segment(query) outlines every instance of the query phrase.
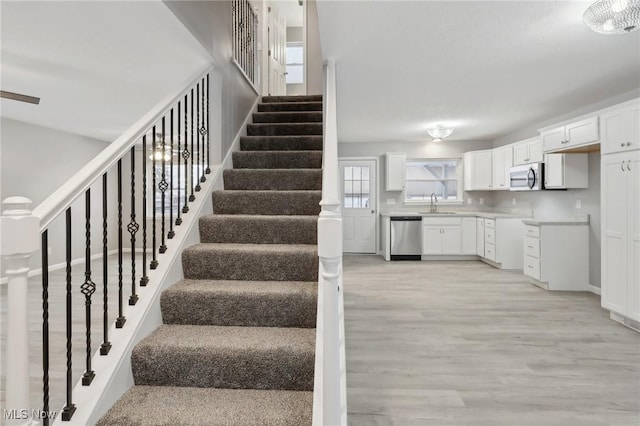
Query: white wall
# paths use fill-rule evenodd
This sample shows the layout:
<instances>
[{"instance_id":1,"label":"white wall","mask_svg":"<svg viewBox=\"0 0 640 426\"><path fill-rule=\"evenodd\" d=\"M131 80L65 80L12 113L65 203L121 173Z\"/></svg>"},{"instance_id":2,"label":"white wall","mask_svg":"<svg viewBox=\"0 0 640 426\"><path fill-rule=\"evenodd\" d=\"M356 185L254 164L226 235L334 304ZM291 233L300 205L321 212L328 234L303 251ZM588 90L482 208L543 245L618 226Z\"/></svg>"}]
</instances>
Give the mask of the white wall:
<instances>
[{"instance_id":1,"label":"white wall","mask_svg":"<svg viewBox=\"0 0 640 426\"><path fill-rule=\"evenodd\" d=\"M385 192L385 168L383 155L387 152L405 152L408 159L415 158L462 158L462 154L467 151L491 148L492 141L445 141L439 143L427 142L422 143L410 142L351 143L338 143L338 154L340 158L351 157L376 157L378 161L378 200L381 211L416 210L415 205L404 207L403 202L403 196L401 192ZM465 204L455 207L479 209L479 198L472 193L464 193ZM488 197L483 196L486 204L491 202L489 193ZM471 196L473 204L467 204L466 200ZM393 200L396 204L387 204L387 200ZM462 179L462 170L459 177Z\"/></svg>"},{"instance_id":2,"label":"white wall","mask_svg":"<svg viewBox=\"0 0 640 426\"><path fill-rule=\"evenodd\" d=\"M169 8L212 56L217 61L216 77L220 92L218 97L214 97L216 93L212 91L211 118L212 127L218 128L211 128L212 146L217 146L213 142L219 139L221 148L220 152L215 156L218 160L224 158L242 124L258 96L236 66L231 62L232 54L232 36L231 1L163 1ZM215 120L216 108L220 115L220 121ZM216 81L211 81L212 90L215 88Z\"/></svg>"},{"instance_id":3,"label":"white wall","mask_svg":"<svg viewBox=\"0 0 640 426\"><path fill-rule=\"evenodd\" d=\"M25 196L33 201L32 209L37 206L107 146L106 142L82 136L2 118L0 137L2 141L1 169L2 199L12 196ZM102 245L102 191L101 181L91 187L92 253L100 253ZM72 235L72 257L75 259L84 257L85 240L84 215L84 197L72 205L73 230ZM65 262L64 213L49 226L49 244L52 250L49 257L49 265ZM115 197L115 174L111 173L108 183L108 189L111 198ZM32 256L31 262L32 268L40 268L41 254L37 253ZM114 229L114 218L115 207L109 206L109 228ZM115 247L115 238L110 238L109 244L111 248Z\"/></svg>"},{"instance_id":4,"label":"white wall","mask_svg":"<svg viewBox=\"0 0 640 426\"><path fill-rule=\"evenodd\" d=\"M316 0L309 0L306 4L307 15L306 20L307 25L306 56L307 95L317 95L323 93L323 76L322 51L320 41L317 7Z\"/></svg>"}]
</instances>

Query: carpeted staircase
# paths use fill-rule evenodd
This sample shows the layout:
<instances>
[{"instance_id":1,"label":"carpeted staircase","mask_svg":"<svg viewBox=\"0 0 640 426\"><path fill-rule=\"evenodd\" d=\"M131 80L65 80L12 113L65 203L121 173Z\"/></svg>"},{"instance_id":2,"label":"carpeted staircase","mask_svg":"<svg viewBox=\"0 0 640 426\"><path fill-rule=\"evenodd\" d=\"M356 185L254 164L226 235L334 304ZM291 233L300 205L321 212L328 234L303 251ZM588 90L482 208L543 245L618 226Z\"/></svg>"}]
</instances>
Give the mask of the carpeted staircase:
<instances>
[{"instance_id":1,"label":"carpeted staircase","mask_svg":"<svg viewBox=\"0 0 640 426\"><path fill-rule=\"evenodd\" d=\"M200 244L187 248L182 255L184 279L163 292L161 299L163 324L134 348L131 361L135 385L99 420L98 425L310 425L312 415L318 266L317 247L317 216L320 210L322 171L322 100L320 96L265 97L241 141L241 151L233 153L234 168L223 172L225 190L213 192L213 215L200 218Z\"/></svg>"}]
</instances>

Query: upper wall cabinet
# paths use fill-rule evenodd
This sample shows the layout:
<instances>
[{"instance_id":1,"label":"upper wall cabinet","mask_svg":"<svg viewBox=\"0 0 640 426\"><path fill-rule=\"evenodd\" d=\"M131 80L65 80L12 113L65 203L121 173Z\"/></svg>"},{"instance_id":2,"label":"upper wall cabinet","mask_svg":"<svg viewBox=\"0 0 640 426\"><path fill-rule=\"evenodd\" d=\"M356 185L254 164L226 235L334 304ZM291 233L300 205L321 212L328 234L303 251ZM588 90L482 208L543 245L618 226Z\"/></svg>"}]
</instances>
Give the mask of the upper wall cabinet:
<instances>
[{"instance_id":1,"label":"upper wall cabinet","mask_svg":"<svg viewBox=\"0 0 640 426\"><path fill-rule=\"evenodd\" d=\"M481 151L473 151L464 153L464 191L477 190L492 190L492 176L493 172L492 165L492 150L485 150Z\"/></svg>"},{"instance_id":2,"label":"upper wall cabinet","mask_svg":"<svg viewBox=\"0 0 640 426\"><path fill-rule=\"evenodd\" d=\"M602 129L601 148L601 152L604 154L634 150L640 148L640 102L636 102L604 113L600 115Z\"/></svg>"},{"instance_id":3,"label":"upper wall cabinet","mask_svg":"<svg viewBox=\"0 0 640 426\"><path fill-rule=\"evenodd\" d=\"M545 153L561 151L590 144L597 143L599 138L598 116L596 115L587 118L540 132L543 146L543 150Z\"/></svg>"},{"instance_id":4,"label":"upper wall cabinet","mask_svg":"<svg viewBox=\"0 0 640 426\"><path fill-rule=\"evenodd\" d=\"M494 190L509 190L510 174L510 169L513 165L513 145L507 145L499 148L494 148L492 154L492 170L493 168L492 186Z\"/></svg>"},{"instance_id":5,"label":"upper wall cabinet","mask_svg":"<svg viewBox=\"0 0 640 426\"><path fill-rule=\"evenodd\" d=\"M385 187L386 191L403 191L405 186L406 174L406 153L385 153L385 167L386 171L385 180Z\"/></svg>"},{"instance_id":6,"label":"upper wall cabinet","mask_svg":"<svg viewBox=\"0 0 640 426\"><path fill-rule=\"evenodd\" d=\"M544 161L543 160L542 144L539 137L536 137L513 144L513 164L518 165Z\"/></svg>"}]
</instances>

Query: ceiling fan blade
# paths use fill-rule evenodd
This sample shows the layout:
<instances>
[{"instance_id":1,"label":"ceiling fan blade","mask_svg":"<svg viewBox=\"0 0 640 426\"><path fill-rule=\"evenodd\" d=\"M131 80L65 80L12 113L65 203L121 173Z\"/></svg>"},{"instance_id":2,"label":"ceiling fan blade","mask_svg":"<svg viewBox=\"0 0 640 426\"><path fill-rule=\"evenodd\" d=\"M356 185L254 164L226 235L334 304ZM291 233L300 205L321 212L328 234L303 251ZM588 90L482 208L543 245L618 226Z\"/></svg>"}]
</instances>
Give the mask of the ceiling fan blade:
<instances>
[{"instance_id":1,"label":"ceiling fan blade","mask_svg":"<svg viewBox=\"0 0 640 426\"><path fill-rule=\"evenodd\" d=\"M0 90L0 98L4 98L24 102L34 104L39 104L41 98L21 94L5 91Z\"/></svg>"}]
</instances>

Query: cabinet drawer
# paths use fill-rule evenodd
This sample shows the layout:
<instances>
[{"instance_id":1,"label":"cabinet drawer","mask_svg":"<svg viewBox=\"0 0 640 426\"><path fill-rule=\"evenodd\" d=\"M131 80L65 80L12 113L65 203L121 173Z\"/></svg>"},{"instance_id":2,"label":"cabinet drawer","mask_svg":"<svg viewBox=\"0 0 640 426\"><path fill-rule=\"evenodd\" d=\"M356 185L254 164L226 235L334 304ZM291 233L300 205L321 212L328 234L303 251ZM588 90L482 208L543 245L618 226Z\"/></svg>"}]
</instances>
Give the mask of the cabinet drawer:
<instances>
[{"instance_id":1,"label":"cabinet drawer","mask_svg":"<svg viewBox=\"0 0 640 426\"><path fill-rule=\"evenodd\" d=\"M525 236L529 236L539 238L540 236L540 227L536 226L525 225Z\"/></svg>"},{"instance_id":2,"label":"cabinet drawer","mask_svg":"<svg viewBox=\"0 0 640 426\"><path fill-rule=\"evenodd\" d=\"M488 243L496 245L495 244L495 229L487 228L485 228L485 242Z\"/></svg>"},{"instance_id":3,"label":"cabinet drawer","mask_svg":"<svg viewBox=\"0 0 640 426\"><path fill-rule=\"evenodd\" d=\"M461 225L461 218L441 217L427 217L429 218L423 216L422 221L422 226L438 226L442 225L449 226Z\"/></svg>"},{"instance_id":4,"label":"cabinet drawer","mask_svg":"<svg viewBox=\"0 0 640 426\"><path fill-rule=\"evenodd\" d=\"M525 255L530 256L536 258L540 258L540 239L526 235L524 241L524 251Z\"/></svg>"},{"instance_id":5,"label":"cabinet drawer","mask_svg":"<svg viewBox=\"0 0 640 426\"><path fill-rule=\"evenodd\" d=\"M495 220L493 219L485 219L485 226L486 228L490 228L495 229Z\"/></svg>"},{"instance_id":6,"label":"cabinet drawer","mask_svg":"<svg viewBox=\"0 0 640 426\"><path fill-rule=\"evenodd\" d=\"M485 244L485 258L495 262L496 261L495 246L494 244L486 243Z\"/></svg>"},{"instance_id":7,"label":"cabinet drawer","mask_svg":"<svg viewBox=\"0 0 640 426\"><path fill-rule=\"evenodd\" d=\"M534 258L530 256L525 255L524 260L524 271L523 269L524 274L540 281L540 263L539 259Z\"/></svg>"}]
</instances>

